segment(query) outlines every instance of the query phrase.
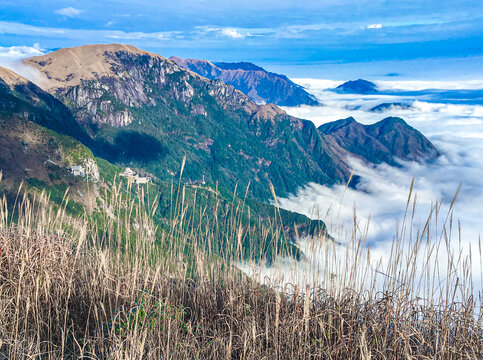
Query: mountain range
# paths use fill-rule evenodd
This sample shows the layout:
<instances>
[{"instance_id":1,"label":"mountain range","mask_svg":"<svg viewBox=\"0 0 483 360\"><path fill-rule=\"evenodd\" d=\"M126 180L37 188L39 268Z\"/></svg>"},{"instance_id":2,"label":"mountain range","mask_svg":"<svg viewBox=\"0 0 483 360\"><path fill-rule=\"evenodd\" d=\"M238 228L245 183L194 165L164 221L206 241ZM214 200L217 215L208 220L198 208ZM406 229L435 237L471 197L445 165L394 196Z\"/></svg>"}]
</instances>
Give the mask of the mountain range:
<instances>
[{"instance_id":1,"label":"mountain range","mask_svg":"<svg viewBox=\"0 0 483 360\"><path fill-rule=\"evenodd\" d=\"M152 175L161 181L176 179L182 162L186 157L184 180L189 183L216 183L226 190L245 189L250 184L249 195L264 202L271 197L269 183L273 184L278 195L285 196L311 181L329 185L348 181L351 171L347 158L353 156L375 163L386 162L395 163L394 157L407 160L419 160L437 157L437 151L423 135L410 127L402 120L387 119L368 128L353 121L343 126L338 122L317 128L311 121L294 118L273 104L261 105L233 87L219 80L212 80L181 68L174 62L161 56L128 45L112 44L64 48L49 54L27 59L24 63L37 69L46 78L42 82L43 89L7 70L0 73L3 94L1 99L2 127L18 133L2 140L7 149L16 141L18 154L38 143L19 134L18 125L7 123L13 119L48 130L69 141L91 157L102 158L113 164L132 167ZM53 155L64 153L53 145L51 149L45 146L29 154L39 154L40 166L50 159L55 163L69 162ZM1 160L0 167L8 179L11 163L19 162L21 157L12 156ZM18 176L25 178L35 177L37 173L19 172ZM19 164L19 168L30 168L25 164ZM49 142L50 138L46 135L43 140Z\"/></svg>"},{"instance_id":2,"label":"mountain range","mask_svg":"<svg viewBox=\"0 0 483 360\"><path fill-rule=\"evenodd\" d=\"M192 71L202 76L212 80L216 79L233 86L238 90L249 96L252 100L259 104L272 103L279 106L291 106L308 105L313 106L320 105L317 99L312 95L305 91L303 87L294 83L284 75L269 72L262 68L254 64L246 62L229 63L225 62L217 62L213 63L206 60L186 59L182 59L178 57L172 57L169 59L184 69Z\"/></svg>"}]
</instances>

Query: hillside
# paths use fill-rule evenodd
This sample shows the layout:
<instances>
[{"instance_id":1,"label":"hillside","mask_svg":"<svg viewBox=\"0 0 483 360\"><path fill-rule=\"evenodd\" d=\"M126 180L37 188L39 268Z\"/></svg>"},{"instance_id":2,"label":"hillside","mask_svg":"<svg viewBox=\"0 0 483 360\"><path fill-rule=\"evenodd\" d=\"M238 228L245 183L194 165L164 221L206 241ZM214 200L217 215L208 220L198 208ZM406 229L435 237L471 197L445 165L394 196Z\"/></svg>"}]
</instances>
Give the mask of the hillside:
<instances>
[{"instance_id":1,"label":"hillside","mask_svg":"<svg viewBox=\"0 0 483 360\"><path fill-rule=\"evenodd\" d=\"M130 185L120 174L123 169L94 156L90 149L67 134L73 128L65 128L72 121L71 127L79 126L65 106L29 81L6 69L0 68L0 196L5 194L13 206L19 187L21 199L24 194L46 190L55 206L61 205L68 190L70 199L66 209L69 216L89 213L101 228L106 225L105 216L113 211L106 202L106 195L122 194L127 197L141 189L146 192L150 199L157 199L158 206L152 217L160 230L169 231L173 200L172 185L153 178L149 186L139 187ZM200 231L214 223L217 218L235 216L234 203L237 218L257 242L255 246L257 252L270 259L280 250L292 244L297 232L301 236L325 233L325 224L321 221L313 221L302 215L284 210L277 210L271 205L262 203L254 199L244 200L225 190L204 184L188 184L183 189L183 198L186 203L196 203L199 208L212 209L201 218L194 208L187 206L183 209L185 215L198 220ZM218 254L225 251L226 236L232 224L219 224ZM294 256L301 256L298 250L293 248ZM271 240L278 233L277 237L280 241L276 243ZM243 240L241 249L249 249ZM57 118L60 113L65 116ZM91 142L95 149L96 143Z\"/></svg>"},{"instance_id":2,"label":"hillside","mask_svg":"<svg viewBox=\"0 0 483 360\"><path fill-rule=\"evenodd\" d=\"M91 180L95 182L99 180L99 172L92 153L89 148L66 134L73 133L80 138L86 139L82 129L77 123L64 105L27 80L5 68L0 68L0 169L3 179L0 193L15 194L22 180L28 186L36 188L52 190L52 200L61 201L65 191L70 187L74 198L87 206L87 196L83 199L78 195L84 192L87 184L82 180L86 176L90 176ZM70 169L75 166L83 167L84 171L82 178L72 174Z\"/></svg>"},{"instance_id":3,"label":"hillside","mask_svg":"<svg viewBox=\"0 0 483 360\"><path fill-rule=\"evenodd\" d=\"M254 64L246 62L230 63L222 62L212 63L206 60L187 59L183 59L176 57L169 58L178 65L183 68L194 72L209 79L222 81L233 86L248 96L257 103L272 103L279 106L320 105L314 96L306 92L304 88L294 83L285 76L270 72Z\"/></svg>"},{"instance_id":4,"label":"hillside","mask_svg":"<svg viewBox=\"0 0 483 360\"><path fill-rule=\"evenodd\" d=\"M347 179L349 172L344 162L345 151L322 136L311 122L293 118L274 105L256 105L249 97L220 81L212 81L185 70L163 57L120 45L96 45L70 49L63 49L48 55L28 59L26 63L36 67L50 79L49 91L69 107L78 121L89 133L98 146L97 154L119 164L144 168L161 179L170 180L180 167L182 158L187 155L186 173L187 181L217 183L228 189L234 189L236 184L243 189L250 183L253 196L266 199L270 197L269 180L273 183L278 194L287 194L308 181L332 184Z\"/></svg>"},{"instance_id":5,"label":"hillside","mask_svg":"<svg viewBox=\"0 0 483 360\"><path fill-rule=\"evenodd\" d=\"M89 134L94 144L92 148L97 155L120 165L141 168L164 181L170 181L180 168L182 160L186 154L185 180L189 183L216 183L229 190L244 189L250 184L250 195L263 200L271 199L268 183L272 182L278 195L285 196L311 181L329 185L348 180L350 170L346 160L349 153L341 143L317 130L312 122L291 117L274 105L258 105L241 92L218 80L210 80L184 69L159 55L149 53L130 46L114 45L92 45L60 50L44 56L29 58L25 62L42 72L50 82L47 90L71 109L77 121ZM402 153L403 158L413 156L408 153ZM365 160L371 161L372 155ZM404 151L411 151L407 146Z\"/></svg>"}]
</instances>

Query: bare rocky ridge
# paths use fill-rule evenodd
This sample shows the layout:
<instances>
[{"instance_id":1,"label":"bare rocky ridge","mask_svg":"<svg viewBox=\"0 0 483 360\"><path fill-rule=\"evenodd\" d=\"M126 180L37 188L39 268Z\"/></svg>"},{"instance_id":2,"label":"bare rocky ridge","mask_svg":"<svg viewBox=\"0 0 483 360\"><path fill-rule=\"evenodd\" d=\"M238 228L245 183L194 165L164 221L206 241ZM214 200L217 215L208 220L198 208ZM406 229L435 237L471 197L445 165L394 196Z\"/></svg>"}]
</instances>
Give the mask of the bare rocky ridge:
<instances>
[{"instance_id":1,"label":"bare rocky ridge","mask_svg":"<svg viewBox=\"0 0 483 360\"><path fill-rule=\"evenodd\" d=\"M116 74L113 68L114 63L109 60L109 53L123 52L132 54L147 55L154 58L165 59L160 55L151 53L134 47L135 46L120 44L114 44L104 45L96 44L70 48L63 48L51 53L45 55L32 57L26 60L25 63L41 70L46 75L49 80L49 88L45 90L51 91L58 89L76 86L87 80L95 80L104 77L120 76L120 74Z\"/></svg>"}]
</instances>

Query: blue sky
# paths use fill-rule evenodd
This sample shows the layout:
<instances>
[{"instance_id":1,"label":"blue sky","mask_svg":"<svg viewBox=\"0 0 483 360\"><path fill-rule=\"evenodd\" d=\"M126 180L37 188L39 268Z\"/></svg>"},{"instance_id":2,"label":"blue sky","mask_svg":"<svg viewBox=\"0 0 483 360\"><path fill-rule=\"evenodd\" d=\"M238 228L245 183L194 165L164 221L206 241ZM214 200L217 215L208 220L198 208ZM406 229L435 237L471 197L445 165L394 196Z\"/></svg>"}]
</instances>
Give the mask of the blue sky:
<instances>
[{"instance_id":1,"label":"blue sky","mask_svg":"<svg viewBox=\"0 0 483 360\"><path fill-rule=\"evenodd\" d=\"M14 45L19 53L34 46L41 51L91 43L127 43L167 56L175 55L183 57L231 61L247 60L261 64L269 64L278 70L297 65L312 66L328 63L366 63L377 61L460 58L470 60L476 68L483 64L483 6L480 1L460 0L456 1L434 0L407 1L379 0L366 1L330 0L321 1L309 0L286 1L278 0L222 0L153 1L109 0L100 1L82 0L2 0L0 6L0 52L9 52Z\"/></svg>"}]
</instances>

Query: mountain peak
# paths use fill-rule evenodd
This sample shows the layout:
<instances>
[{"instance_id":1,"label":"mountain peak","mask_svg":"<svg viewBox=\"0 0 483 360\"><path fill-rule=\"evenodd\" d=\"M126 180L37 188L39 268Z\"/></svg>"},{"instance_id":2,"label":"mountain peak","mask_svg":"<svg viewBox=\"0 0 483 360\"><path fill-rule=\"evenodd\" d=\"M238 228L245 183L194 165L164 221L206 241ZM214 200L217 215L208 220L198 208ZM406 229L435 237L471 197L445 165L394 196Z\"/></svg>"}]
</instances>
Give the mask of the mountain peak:
<instances>
[{"instance_id":1,"label":"mountain peak","mask_svg":"<svg viewBox=\"0 0 483 360\"><path fill-rule=\"evenodd\" d=\"M373 129L376 131L387 131L387 129L401 128L408 129L413 129L406 121L401 118L397 117L387 117L367 127ZM385 129L383 130L380 129Z\"/></svg>"},{"instance_id":2,"label":"mountain peak","mask_svg":"<svg viewBox=\"0 0 483 360\"><path fill-rule=\"evenodd\" d=\"M172 56L168 59L177 64L184 64L182 63L188 64L192 64L196 63L203 64L205 65L214 67L215 65L211 62L207 60L201 59L184 59L176 56Z\"/></svg>"},{"instance_id":3,"label":"mountain peak","mask_svg":"<svg viewBox=\"0 0 483 360\"><path fill-rule=\"evenodd\" d=\"M132 45L115 43L109 44L92 44L75 47L67 48L63 48L46 55L36 56L29 59L40 59L48 57L53 57L60 58L60 57L75 58L76 57L80 59L85 58L91 56L97 56L102 55L106 52L117 52L122 51L131 53L135 54L146 55L150 55L154 57L161 57L160 55L149 52L138 48Z\"/></svg>"},{"instance_id":4,"label":"mountain peak","mask_svg":"<svg viewBox=\"0 0 483 360\"><path fill-rule=\"evenodd\" d=\"M237 62L233 63L223 62L217 62L213 64L224 70L234 70L255 71L261 71L266 72L266 70L252 63L248 62Z\"/></svg>"},{"instance_id":5,"label":"mountain peak","mask_svg":"<svg viewBox=\"0 0 483 360\"><path fill-rule=\"evenodd\" d=\"M169 59L174 62L179 66L212 80L220 80L227 84L231 85L248 96L258 104L272 103L281 106L296 106L304 104L313 106L319 104L316 98L306 92L304 88L294 83L284 75L269 72L254 64L247 62L238 62L234 63L220 62L212 63L206 60L184 59L172 57Z\"/></svg>"},{"instance_id":6,"label":"mountain peak","mask_svg":"<svg viewBox=\"0 0 483 360\"><path fill-rule=\"evenodd\" d=\"M371 125L363 125L350 117L348 118L321 125L318 129L325 135L333 138L340 146L348 151L374 163L378 163L385 162L391 165L397 165L395 158L406 160L412 160L431 159L438 156L438 152L434 147L429 140L424 137L421 133L406 123L403 119L396 117L388 117L378 122Z\"/></svg>"},{"instance_id":7,"label":"mountain peak","mask_svg":"<svg viewBox=\"0 0 483 360\"><path fill-rule=\"evenodd\" d=\"M160 55L148 52L137 48L131 45L119 44L95 44L69 48L63 48L48 54L29 58L23 61L24 63L44 72L49 80L48 88L58 88L77 85L83 80L92 80L97 77L117 75L112 68L113 62L108 56L109 54L122 52L139 55L148 55L156 58L165 59Z\"/></svg>"},{"instance_id":8,"label":"mountain peak","mask_svg":"<svg viewBox=\"0 0 483 360\"><path fill-rule=\"evenodd\" d=\"M407 123L404 119L397 117L389 117L385 118L378 123L375 124L394 124L399 123L405 125L407 125Z\"/></svg>"},{"instance_id":9,"label":"mountain peak","mask_svg":"<svg viewBox=\"0 0 483 360\"><path fill-rule=\"evenodd\" d=\"M348 126L361 125L360 123L356 121L353 117L348 117L348 118L335 121L323 124L318 128L321 132L325 134L329 134L343 128Z\"/></svg>"},{"instance_id":10,"label":"mountain peak","mask_svg":"<svg viewBox=\"0 0 483 360\"><path fill-rule=\"evenodd\" d=\"M375 83L362 79L359 79L348 81L336 87L336 90L344 93L365 94L377 93L377 86Z\"/></svg>"},{"instance_id":11,"label":"mountain peak","mask_svg":"<svg viewBox=\"0 0 483 360\"><path fill-rule=\"evenodd\" d=\"M172 56L168 59L185 70L193 72L193 73L207 78L211 80L216 80L221 73L221 69L220 69L208 60L189 59L185 59L174 56Z\"/></svg>"}]
</instances>

